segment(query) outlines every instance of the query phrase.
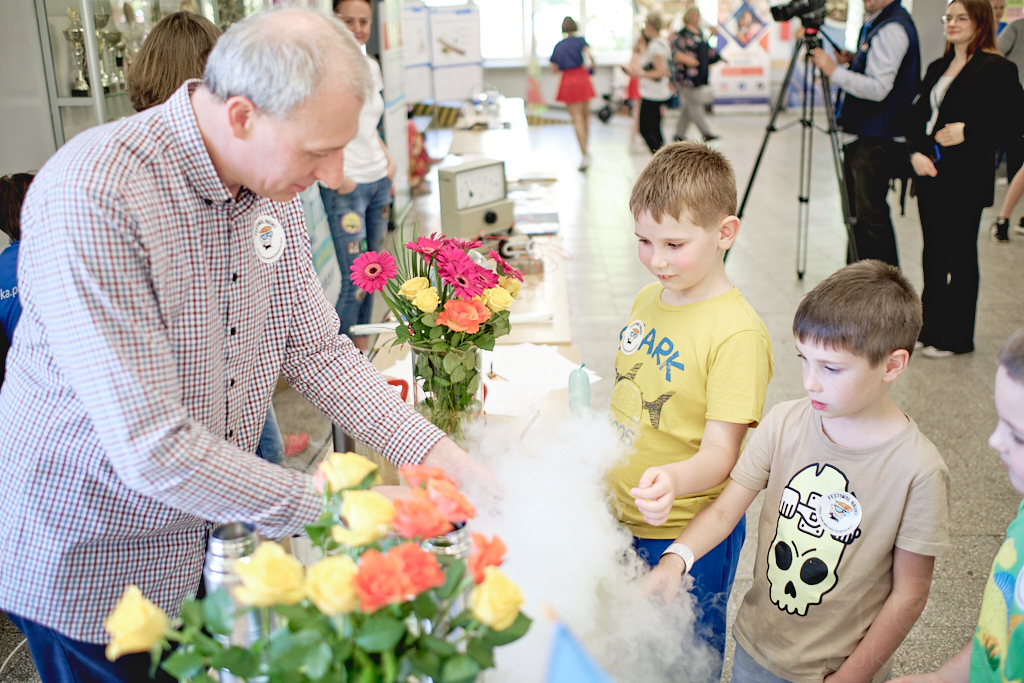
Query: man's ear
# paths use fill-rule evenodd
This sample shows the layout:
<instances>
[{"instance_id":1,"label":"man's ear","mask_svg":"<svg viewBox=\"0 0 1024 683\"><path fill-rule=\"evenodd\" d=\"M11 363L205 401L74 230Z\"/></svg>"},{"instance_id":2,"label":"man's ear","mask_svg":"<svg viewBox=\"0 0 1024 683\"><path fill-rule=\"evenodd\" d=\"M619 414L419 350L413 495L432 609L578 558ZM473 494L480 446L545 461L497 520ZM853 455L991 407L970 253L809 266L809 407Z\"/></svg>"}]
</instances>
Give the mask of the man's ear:
<instances>
[{"instance_id":1,"label":"man's ear","mask_svg":"<svg viewBox=\"0 0 1024 683\"><path fill-rule=\"evenodd\" d=\"M720 249L727 250L731 248L738 234L740 227L740 219L735 216L728 216L721 220L719 228L719 240L718 245Z\"/></svg>"},{"instance_id":2,"label":"man's ear","mask_svg":"<svg viewBox=\"0 0 1024 683\"><path fill-rule=\"evenodd\" d=\"M888 382L894 381L907 367L909 362L910 354L906 349L898 349L894 351L883 361L885 366L885 372L883 376L883 381Z\"/></svg>"},{"instance_id":3,"label":"man's ear","mask_svg":"<svg viewBox=\"0 0 1024 683\"><path fill-rule=\"evenodd\" d=\"M254 104L249 98L242 96L233 96L228 98L225 104L230 128L237 139L243 140L249 137L257 111Z\"/></svg>"}]
</instances>

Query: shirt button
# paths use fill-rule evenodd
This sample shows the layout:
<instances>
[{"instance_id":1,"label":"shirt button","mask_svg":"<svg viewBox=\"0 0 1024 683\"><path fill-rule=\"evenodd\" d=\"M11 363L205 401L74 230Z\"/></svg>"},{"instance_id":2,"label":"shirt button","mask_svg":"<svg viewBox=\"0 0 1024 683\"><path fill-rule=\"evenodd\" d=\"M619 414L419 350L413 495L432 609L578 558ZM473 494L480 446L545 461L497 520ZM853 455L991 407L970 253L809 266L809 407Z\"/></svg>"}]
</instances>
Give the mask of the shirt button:
<instances>
[{"instance_id":1,"label":"shirt button","mask_svg":"<svg viewBox=\"0 0 1024 683\"><path fill-rule=\"evenodd\" d=\"M236 329L235 327L231 327L230 330L230 335L233 336L236 334Z\"/></svg>"},{"instance_id":2,"label":"shirt button","mask_svg":"<svg viewBox=\"0 0 1024 683\"><path fill-rule=\"evenodd\" d=\"M233 430L229 430L226 435L229 439L233 437Z\"/></svg>"},{"instance_id":3,"label":"shirt button","mask_svg":"<svg viewBox=\"0 0 1024 683\"><path fill-rule=\"evenodd\" d=\"M233 282L237 281L239 277L239 275L237 272L232 274L232 278L231 278Z\"/></svg>"},{"instance_id":4,"label":"shirt button","mask_svg":"<svg viewBox=\"0 0 1024 683\"><path fill-rule=\"evenodd\" d=\"M233 378L229 380L229 387L234 387L235 385L235 378L234 380Z\"/></svg>"}]
</instances>

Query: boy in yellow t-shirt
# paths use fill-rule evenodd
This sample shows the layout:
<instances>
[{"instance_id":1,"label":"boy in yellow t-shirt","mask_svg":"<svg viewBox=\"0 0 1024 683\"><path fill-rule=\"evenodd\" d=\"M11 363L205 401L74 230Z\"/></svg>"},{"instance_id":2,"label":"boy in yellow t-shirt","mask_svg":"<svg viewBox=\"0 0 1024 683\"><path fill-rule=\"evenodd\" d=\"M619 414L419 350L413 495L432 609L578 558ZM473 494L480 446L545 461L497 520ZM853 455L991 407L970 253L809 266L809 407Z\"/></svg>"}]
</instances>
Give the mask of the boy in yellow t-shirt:
<instances>
[{"instance_id":1,"label":"boy in yellow t-shirt","mask_svg":"<svg viewBox=\"0 0 1024 683\"><path fill-rule=\"evenodd\" d=\"M694 515L715 500L737 459L747 428L759 422L773 365L770 337L760 319L725 274L724 255L736 238L740 223L736 213L735 176L723 154L699 144L683 142L663 146L640 175L629 198L639 244L639 259L659 281L640 290L628 322L621 332L611 409L622 443L632 449L629 459L608 474L615 516L634 535L634 548L652 566ZM694 590L703 611L697 632L722 654L725 646L725 611L745 533L742 519L727 539L693 567ZM638 511L632 489L653 485L643 475L649 468L689 460L698 466L697 494L676 498L659 520L645 520Z\"/></svg>"}]
</instances>

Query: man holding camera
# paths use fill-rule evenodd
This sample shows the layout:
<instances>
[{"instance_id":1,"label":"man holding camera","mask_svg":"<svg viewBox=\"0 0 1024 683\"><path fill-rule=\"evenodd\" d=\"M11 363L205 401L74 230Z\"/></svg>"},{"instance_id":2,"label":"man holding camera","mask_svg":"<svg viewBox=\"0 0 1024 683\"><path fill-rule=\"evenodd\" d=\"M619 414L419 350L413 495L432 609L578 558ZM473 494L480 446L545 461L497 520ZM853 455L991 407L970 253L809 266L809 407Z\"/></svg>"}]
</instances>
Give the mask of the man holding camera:
<instances>
[{"instance_id":1,"label":"man holding camera","mask_svg":"<svg viewBox=\"0 0 1024 683\"><path fill-rule=\"evenodd\" d=\"M887 200L889 181L904 160L904 128L920 75L920 52L917 32L911 17L898 0L864 0L866 18L860 35L856 55L844 51L837 56L849 67L843 70L821 47L812 51L815 65L840 88L836 110L837 119L844 147L844 173L854 221L853 231L858 259L878 259L898 267L897 248Z\"/></svg>"}]
</instances>

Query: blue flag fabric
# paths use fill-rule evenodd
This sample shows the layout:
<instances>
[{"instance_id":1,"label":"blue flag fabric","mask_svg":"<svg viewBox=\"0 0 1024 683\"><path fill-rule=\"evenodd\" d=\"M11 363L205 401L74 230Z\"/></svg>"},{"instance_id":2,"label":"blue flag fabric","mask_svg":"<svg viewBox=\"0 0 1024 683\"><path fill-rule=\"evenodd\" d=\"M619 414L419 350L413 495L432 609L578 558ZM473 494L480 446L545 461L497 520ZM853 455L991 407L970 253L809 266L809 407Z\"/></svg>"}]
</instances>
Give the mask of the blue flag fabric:
<instances>
[{"instance_id":1,"label":"blue flag fabric","mask_svg":"<svg viewBox=\"0 0 1024 683\"><path fill-rule=\"evenodd\" d=\"M594 659L586 649L582 646L561 622L555 625L554 638L554 646L552 652L547 683L614 683L613 679Z\"/></svg>"}]
</instances>

